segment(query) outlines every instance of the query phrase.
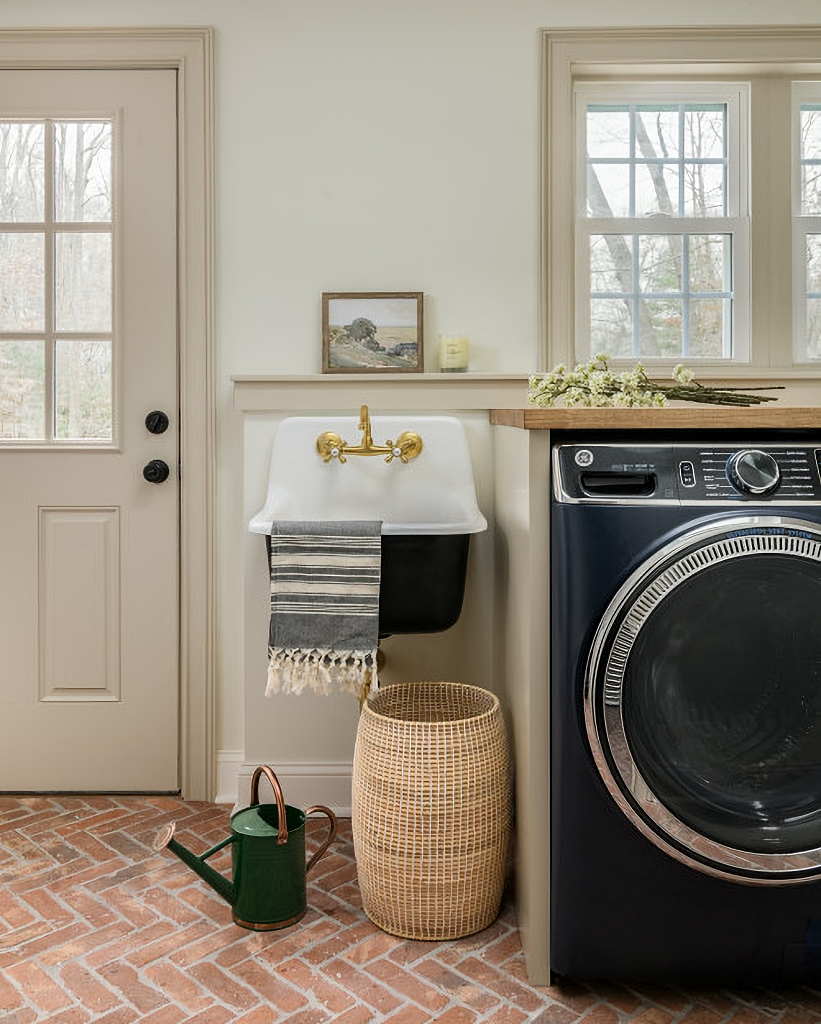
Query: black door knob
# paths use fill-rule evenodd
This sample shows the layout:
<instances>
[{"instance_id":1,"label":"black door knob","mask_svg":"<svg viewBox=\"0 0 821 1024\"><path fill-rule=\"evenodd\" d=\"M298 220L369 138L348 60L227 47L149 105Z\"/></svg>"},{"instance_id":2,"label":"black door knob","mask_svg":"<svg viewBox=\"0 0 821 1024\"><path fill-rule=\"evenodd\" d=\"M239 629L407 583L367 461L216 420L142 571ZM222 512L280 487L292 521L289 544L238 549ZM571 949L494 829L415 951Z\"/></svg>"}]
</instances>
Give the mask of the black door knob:
<instances>
[{"instance_id":1,"label":"black door knob","mask_svg":"<svg viewBox=\"0 0 821 1024\"><path fill-rule=\"evenodd\" d=\"M143 476L149 482L157 484L164 482L168 477L170 473L168 464L164 460L155 459L148 462L143 470Z\"/></svg>"},{"instance_id":2,"label":"black door knob","mask_svg":"<svg viewBox=\"0 0 821 1024\"><path fill-rule=\"evenodd\" d=\"M169 418L165 412L158 410L154 410L147 415L145 419L145 425L148 431L154 434L162 434L168 429L169 423Z\"/></svg>"}]
</instances>

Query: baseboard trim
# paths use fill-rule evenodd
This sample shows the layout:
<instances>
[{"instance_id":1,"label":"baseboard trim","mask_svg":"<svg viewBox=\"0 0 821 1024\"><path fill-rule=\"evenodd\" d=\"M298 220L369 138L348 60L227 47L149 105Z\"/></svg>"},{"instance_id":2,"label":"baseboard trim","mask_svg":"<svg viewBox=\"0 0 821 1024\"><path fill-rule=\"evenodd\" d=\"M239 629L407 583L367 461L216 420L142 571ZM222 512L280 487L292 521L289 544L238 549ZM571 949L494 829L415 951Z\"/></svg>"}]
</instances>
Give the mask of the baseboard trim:
<instances>
[{"instance_id":1,"label":"baseboard trim","mask_svg":"<svg viewBox=\"0 0 821 1024\"><path fill-rule=\"evenodd\" d=\"M244 751L218 750L216 754L216 765L217 793L214 801L221 804L234 804L237 799L237 783L239 772L244 762Z\"/></svg>"},{"instance_id":2,"label":"baseboard trim","mask_svg":"<svg viewBox=\"0 0 821 1024\"><path fill-rule=\"evenodd\" d=\"M282 788L286 803L301 809L317 804L328 806L338 817L351 817L351 789L352 767L351 763L333 763L327 764L278 762L269 766L274 770ZM252 777L257 764L245 761L243 751L217 751L218 803L232 803L236 809L249 804ZM262 802L273 802L273 796L269 783L263 778L260 785L260 798Z\"/></svg>"}]
</instances>

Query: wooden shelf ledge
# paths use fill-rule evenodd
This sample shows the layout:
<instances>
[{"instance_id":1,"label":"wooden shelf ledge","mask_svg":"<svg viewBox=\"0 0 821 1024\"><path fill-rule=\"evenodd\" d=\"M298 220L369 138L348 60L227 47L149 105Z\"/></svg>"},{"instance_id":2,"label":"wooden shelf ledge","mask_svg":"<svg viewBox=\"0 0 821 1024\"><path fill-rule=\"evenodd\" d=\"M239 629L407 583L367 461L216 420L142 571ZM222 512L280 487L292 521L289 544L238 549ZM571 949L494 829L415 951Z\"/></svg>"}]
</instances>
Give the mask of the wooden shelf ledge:
<instances>
[{"instance_id":1,"label":"wooden shelf ledge","mask_svg":"<svg viewBox=\"0 0 821 1024\"><path fill-rule=\"evenodd\" d=\"M565 430L720 429L821 429L821 407L762 406L738 408L719 406L682 406L660 408L525 408L491 409L490 414L491 423L529 430Z\"/></svg>"}]
</instances>

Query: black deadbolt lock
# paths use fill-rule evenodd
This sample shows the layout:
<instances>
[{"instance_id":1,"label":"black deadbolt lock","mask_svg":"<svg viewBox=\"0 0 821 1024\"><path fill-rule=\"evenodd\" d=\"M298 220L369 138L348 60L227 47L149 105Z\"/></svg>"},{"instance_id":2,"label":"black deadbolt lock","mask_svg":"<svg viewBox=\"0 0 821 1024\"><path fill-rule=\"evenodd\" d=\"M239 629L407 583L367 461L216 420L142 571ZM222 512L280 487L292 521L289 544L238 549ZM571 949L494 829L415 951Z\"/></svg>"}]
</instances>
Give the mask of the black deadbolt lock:
<instances>
[{"instance_id":1,"label":"black deadbolt lock","mask_svg":"<svg viewBox=\"0 0 821 1024\"><path fill-rule=\"evenodd\" d=\"M169 421L167 414L159 410L154 410L147 415L145 421L146 428L153 434L162 434L168 429Z\"/></svg>"},{"instance_id":2,"label":"black deadbolt lock","mask_svg":"<svg viewBox=\"0 0 821 1024\"><path fill-rule=\"evenodd\" d=\"M147 463L143 470L143 477L149 482L157 484L164 482L169 476L170 471L167 463L163 460L155 459Z\"/></svg>"}]
</instances>

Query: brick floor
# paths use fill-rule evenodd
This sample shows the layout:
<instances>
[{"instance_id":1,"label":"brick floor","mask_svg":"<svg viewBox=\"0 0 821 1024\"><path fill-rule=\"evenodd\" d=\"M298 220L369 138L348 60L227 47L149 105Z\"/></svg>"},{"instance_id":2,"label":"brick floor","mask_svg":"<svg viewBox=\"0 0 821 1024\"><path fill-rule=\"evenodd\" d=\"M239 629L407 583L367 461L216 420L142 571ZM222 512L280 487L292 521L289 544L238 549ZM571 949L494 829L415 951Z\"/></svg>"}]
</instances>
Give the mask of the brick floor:
<instances>
[{"instance_id":1,"label":"brick floor","mask_svg":"<svg viewBox=\"0 0 821 1024\"><path fill-rule=\"evenodd\" d=\"M256 934L232 924L230 909L197 876L169 853L153 853L152 842L161 826L176 820L178 839L200 853L226 836L229 808L166 797L4 797L0 798L0 1023L5 1024L132 1024L307 1024L384 1022L388 1024L627 1024L821 1024L821 994L810 989L729 991L569 984L539 988L528 985L513 907L506 901L498 920L480 935L443 943L405 942L378 930L363 914L356 884L350 822L342 821L338 839L311 879L308 912L299 924L281 931ZM227 851L211 861L219 870L231 870ZM322 831L322 821L309 822L309 831Z\"/></svg>"}]
</instances>

